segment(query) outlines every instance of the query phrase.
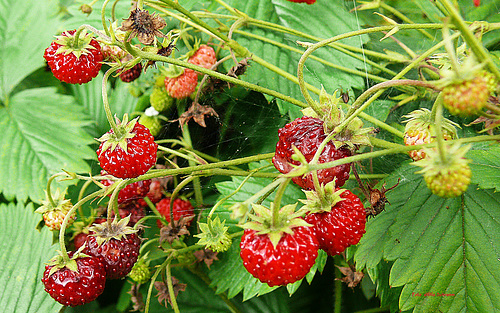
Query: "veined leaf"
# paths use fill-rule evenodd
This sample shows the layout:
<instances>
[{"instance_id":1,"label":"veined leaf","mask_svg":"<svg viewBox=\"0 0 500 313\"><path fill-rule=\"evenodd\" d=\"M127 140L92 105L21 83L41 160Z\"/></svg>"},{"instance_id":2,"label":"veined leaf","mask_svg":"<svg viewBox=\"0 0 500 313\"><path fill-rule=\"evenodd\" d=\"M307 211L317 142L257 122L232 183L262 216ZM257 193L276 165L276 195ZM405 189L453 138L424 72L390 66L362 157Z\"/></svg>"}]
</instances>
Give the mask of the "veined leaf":
<instances>
[{"instance_id":1,"label":"veined leaf","mask_svg":"<svg viewBox=\"0 0 500 313\"><path fill-rule=\"evenodd\" d=\"M58 10L56 1L38 0L10 1L8 0L0 0L0 101L6 102L12 90L22 79L38 68L44 66L43 52L45 48L49 46L57 27L59 23L58 19L55 15Z\"/></svg>"},{"instance_id":2,"label":"veined leaf","mask_svg":"<svg viewBox=\"0 0 500 313\"><path fill-rule=\"evenodd\" d=\"M500 195L487 190L477 190L477 186L471 185L465 194L461 197L450 199L443 199L431 194L420 175L414 173L417 169L410 165L405 165L386 180L388 185L395 183L398 177L403 179L393 193L388 195L392 205L387 205L385 211L367 223L367 232L360 242L355 257L358 267L372 270L383 260L394 261L390 274L389 283L391 287L403 286L403 290L399 299L399 306L402 311L414 308L415 312L466 312L492 312L500 310L500 273L498 265L500 254L500 246L496 238L500 238Z\"/></svg>"},{"instance_id":3,"label":"veined leaf","mask_svg":"<svg viewBox=\"0 0 500 313\"><path fill-rule=\"evenodd\" d=\"M52 245L53 234L46 228L37 232L36 227L40 220L41 216L35 213L32 203L25 207L20 203L16 204L11 203L7 205L0 204L0 260L0 284L2 288L0 295L0 306L6 312L14 312L18 313L31 312L35 313L46 312L58 312L62 306L54 300L44 291L44 287L41 281L45 267L44 263L54 256L57 245Z\"/></svg>"},{"instance_id":4,"label":"veined leaf","mask_svg":"<svg viewBox=\"0 0 500 313\"><path fill-rule=\"evenodd\" d=\"M489 150L472 150L468 152L466 156L473 160L470 164L473 173L472 180L473 182L478 184L483 189L495 188L496 191L500 191L500 145L494 144Z\"/></svg>"},{"instance_id":5,"label":"veined leaf","mask_svg":"<svg viewBox=\"0 0 500 313\"><path fill-rule=\"evenodd\" d=\"M2 135L0 139L0 190L7 199L16 199L24 203L28 197L36 202L44 198L44 191L49 176L64 169L73 172L88 172L90 168L85 160L94 159L96 153L87 146L94 140L81 128L89 123L87 116L82 113L82 108L74 104L73 97L57 94L55 88L39 88L25 90L16 94L11 98L8 106L0 108L0 131Z\"/></svg>"},{"instance_id":6,"label":"veined leaf","mask_svg":"<svg viewBox=\"0 0 500 313\"><path fill-rule=\"evenodd\" d=\"M333 1L318 2L313 6L306 6L284 1L264 1L252 0L250 1L229 1L232 6L254 18L310 33L322 38L329 38L346 31L356 30L358 26L355 15L349 13L341 2ZM265 42L242 34L233 34L240 44L247 48L253 54L278 67L290 75L296 77L298 61L305 49L299 46L295 41L306 39L291 34L278 32L256 26L240 29L257 36L261 36L278 43ZM338 88L346 89L352 87L361 89L364 85L363 78L333 68L313 60L308 60L304 72L306 82L320 88L322 84L327 91L331 93ZM275 90L298 99L303 99L298 85L278 74L251 60L248 70L242 78L253 83ZM353 69L365 69L365 63L330 48L323 48L316 51L314 55L332 63ZM290 113L292 118L300 116L299 108L285 103L279 103L283 113ZM352 38L343 42L359 47L368 38L363 36L360 38ZM294 52L277 45L287 45L295 49L300 49L300 53Z\"/></svg>"}]
</instances>

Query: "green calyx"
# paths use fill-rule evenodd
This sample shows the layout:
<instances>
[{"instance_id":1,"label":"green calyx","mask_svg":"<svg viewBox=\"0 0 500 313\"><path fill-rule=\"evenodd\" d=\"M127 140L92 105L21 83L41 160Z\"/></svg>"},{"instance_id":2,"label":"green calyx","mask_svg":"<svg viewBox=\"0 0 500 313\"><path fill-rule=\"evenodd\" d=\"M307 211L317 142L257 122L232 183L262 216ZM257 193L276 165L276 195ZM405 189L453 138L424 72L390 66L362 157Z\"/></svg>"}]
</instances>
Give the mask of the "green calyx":
<instances>
[{"instance_id":1,"label":"green calyx","mask_svg":"<svg viewBox=\"0 0 500 313\"><path fill-rule=\"evenodd\" d=\"M347 145L350 149L360 145L371 146L371 143L367 133L373 132L373 128L363 128L363 122L358 117L354 117L347 125L343 125L341 130L337 131L340 124L341 126L346 119L346 117L340 106L342 102L341 96L337 96L337 89L331 96L322 88L319 98L319 103L315 102L314 108L310 107L303 110L302 109L303 115L318 118L324 121L324 130L325 134L329 134L333 131L337 132L332 141L337 149Z\"/></svg>"},{"instance_id":2,"label":"green calyx","mask_svg":"<svg viewBox=\"0 0 500 313\"><path fill-rule=\"evenodd\" d=\"M100 153L102 154L110 148L112 152L118 146L127 153L127 139L133 138L136 134L131 132L134 128L138 118L136 118L129 122L127 113L125 114L121 122L115 115L116 125L116 129L113 129L113 132L108 132L96 140L104 143Z\"/></svg>"},{"instance_id":3,"label":"green calyx","mask_svg":"<svg viewBox=\"0 0 500 313\"><path fill-rule=\"evenodd\" d=\"M340 202L344 200L341 195L346 189L341 189L335 190L335 180L324 185L320 185L319 191L314 190L308 191L304 191L307 199L305 200L299 199L305 206L301 209L311 213L330 212L333 206Z\"/></svg>"},{"instance_id":4,"label":"green calyx","mask_svg":"<svg viewBox=\"0 0 500 313\"><path fill-rule=\"evenodd\" d=\"M113 239L120 240L130 234L136 233L138 230L131 227L127 225L130 219L130 215L118 221L118 217L115 217L113 221L110 223L95 224L95 225L89 228L89 232L95 232L89 236L95 236L98 246Z\"/></svg>"},{"instance_id":5,"label":"green calyx","mask_svg":"<svg viewBox=\"0 0 500 313\"><path fill-rule=\"evenodd\" d=\"M448 86L453 85L459 84L465 81L471 81L481 73L483 68L484 64L478 64L473 56L469 56L459 65L459 69L447 68L441 70L441 74L442 78L436 83L439 88L444 88Z\"/></svg>"},{"instance_id":6,"label":"green calyx","mask_svg":"<svg viewBox=\"0 0 500 313\"><path fill-rule=\"evenodd\" d=\"M253 220L240 226L245 229L249 229L257 231L257 235L267 234L268 236L275 248L284 234L293 234L293 228L301 226L309 227L312 226L300 217L305 213L302 210L296 211L297 203L283 206L277 213L276 219L273 217L274 203L271 203L271 207L267 208L258 204L251 204L255 213L248 216Z\"/></svg>"},{"instance_id":7,"label":"green calyx","mask_svg":"<svg viewBox=\"0 0 500 313\"><path fill-rule=\"evenodd\" d=\"M435 121L431 111L425 108L421 108L403 116L404 117L409 119L406 120L405 133L413 129L427 129L430 131L430 135L434 137L436 136L435 127ZM443 118L441 125L443 132L448 135L453 139L458 137L456 127L461 128L458 124L448 119Z\"/></svg>"},{"instance_id":8,"label":"green calyx","mask_svg":"<svg viewBox=\"0 0 500 313\"><path fill-rule=\"evenodd\" d=\"M79 258L90 257L89 255L83 253L82 250L86 247L83 244L73 255L70 259L64 257L61 251L57 250L58 254L45 264L52 267L49 272L49 277L60 269L67 268L72 271L78 272L78 268L76 260Z\"/></svg>"},{"instance_id":9,"label":"green calyx","mask_svg":"<svg viewBox=\"0 0 500 313\"><path fill-rule=\"evenodd\" d=\"M34 212L41 214L52 211L60 211L66 213L72 208L72 204L70 200L65 199L66 191L65 189L62 193L58 187L52 197L52 202L49 197L49 196L45 190L46 195L46 199L42 201L42 205Z\"/></svg>"},{"instance_id":10,"label":"green calyx","mask_svg":"<svg viewBox=\"0 0 500 313\"><path fill-rule=\"evenodd\" d=\"M205 245L207 249L217 252L223 252L228 250L231 245L231 239L230 239L227 231L229 227L225 226L225 221L220 221L218 216L213 220L207 217L207 223L199 223L201 233L193 236L200 238L198 242L199 245Z\"/></svg>"},{"instance_id":11,"label":"green calyx","mask_svg":"<svg viewBox=\"0 0 500 313\"><path fill-rule=\"evenodd\" d=\"M56 36L55 42L60 45L60 46L56 52L57 55L62 53L66 55L72 53L78 58L82 55L90 53L91 52L88 50L97 49L94 47L90 43L93 38L86 30L80 31L80 34L77 41L75 36L78 32L71 34L67 31L62 33L60 36Z\"/></svg>"}]
</instances>

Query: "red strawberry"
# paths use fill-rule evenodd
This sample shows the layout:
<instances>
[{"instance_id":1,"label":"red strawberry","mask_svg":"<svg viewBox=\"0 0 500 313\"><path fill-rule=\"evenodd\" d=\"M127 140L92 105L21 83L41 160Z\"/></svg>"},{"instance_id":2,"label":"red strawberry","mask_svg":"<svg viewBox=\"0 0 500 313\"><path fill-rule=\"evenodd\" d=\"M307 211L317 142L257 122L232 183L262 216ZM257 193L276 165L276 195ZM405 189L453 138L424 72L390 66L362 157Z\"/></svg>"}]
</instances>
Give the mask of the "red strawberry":
<instances>
[{"instance_id":1,"label":"red strawberry","mask_svg":"<svg viewBox=\"0 0 500 313\"><path fill-rule=\"evenodd\" d=\"M194 209L190 202L186 200L183 200L178 198L174 200L172 207L173 213L174 221L178 221L182 218L188 218L194 216ZM157 203L156 207L159 213L163 215L168 222L170 222L170 208L171 198L164 198ZM157 224L160 229L163 226L161 221L157 220ZM191 220L186 223L187 228L191 225Z\"/></svg>"},{"instance_id":2,"label":"red strawberry","mask_svg":"<svg viewBox=\"0 0 500 313\"><path fill-rule=\"evenodd\" d=\"M172 77L166 77L164 81L165 86L168 93L172 98L182 99L187 97L195 91L198 81L198 77L195 71L189 69L185 69L182 74L176 77L170 78Z\"/></svg>"},{"instance_id":3,"label":"red strawberry","mask_svg":"<svg viewBox=\"0 0 500 313\"><path fill-rule=\"evenodd\" d=\"M132 227L141 219L146 216L145 210L143 206L141 206L138 202L134 201L132 201L119 206L118 208L120 216L123 219L129 216L129 221L128 226ZM112 217L114 217L114 212L112 212Z\"/></svg>"},{"instance_id":4,"label":"red strawberry","mask_svg":"<svg viewBox=\"0 0 500 313\"><path fill-rule=\"evenodd\" d=\"M123 122L117 121L117 128L121 131L117 136L112 129L100 138L101 143L97 151L98 158L101 168L113 176L120 178L135 178L147 172L156 162L157 149L158 145L154 142L154 138L147 128L137 122L137 119L127 122L127 117L125 117Z\"/></svg>"},{"instance_id":5,"label":"red strawberry","mask_svg":"<svg viewBox=\"0 0 500 313\"><path fill-rule=\"evenodd\" d=\"M147 196L150 201L154 204L158 203L162 198L163 196L163 187L159 179L152 179L150 186L149 191L146 196ZM146 202L142 199L138 199L140 200L137 200L138 204L144 207L148 206Z\"/></svg>"},{"instance_id":6,"label":"red strawberry","mask_svg":"<svg viewBox=\"0 0 500 313\"><path fill-rule=\"evenodd\" d=\"M47 61L50 68L56 78L64 82L74 84L80 84L89 82L93 78L97 76L101 68L103 59L100 44L88 34L82 31L76 47L74 43L75 39L75 30L63 32L60 36L56 36L56 40L52 42L50 46L45 50L44 57Z\"/></svg>"},{"instance_id":7,"label":"red strawberry","mask_svg":"<svg viewBox=\"0 0 500 313\"><path fill-rule=\"evenodd\" d=\"M276 146L275 156L273 158L273 165L282 173L289 173L293 168L291 164L299 165L301 163L292 159L293 151L292 146L297 147L309 163L312 159L320 144L327 136L324 132L323 125L323 121L317 118L304 116L289 123L279 130L279 140ZM337 187L343 186L349 175L351 164L349 163L331 168L318 170L318 177L320 184L325 184L332 181L336 178L336 183ZM346 157L351 156L351 151L346 148L337 149L333 143L329 142L321 154L318 163L325 163ZM295 177L291 180L304 189L312 190L314 185L311 173L301 177Z\"/></svg>"},{"instance_id":8,"label":"red strawberry","mask_svg":"<svg viewBox=\"0 0 500 313\"><path fill-rule=\"evenodd\" d=\"M312 4L316 2L316 0L289 0L287 1L298 3L303 3Z\"/></svg>"},{"instance_id":9,"label":"red strawberry","mask_svg":"<svg viewBox=\"0 0 500 313\"><path fill-rule=\"evenodd\" d=\"M359 198L348 190L346 190L339 196L344 199L336 203L331 209L331 211L326 211L308 214L305 219L308 223L312 224L319 243L319 248L325 250L329 256L333 256L341 253L349 246L357 244L365 232L366 214L364 207Z\"/></svg>"},{"instance_id":10,"label":"red strawberry","mask_svg":"<svg viewBox=\"0 0 500 313\"><path fill-rule=\"evenodd\" d=\"M53 298L60 303L66 306L76 306L85 304L94 300L103 292L105 286L106 274L103 263L100 258L84 256L80 256L74 257L74 252L69 252L70 261L67 264L59 266L55 264L46 265L42 281L45 287L45 291ZM61 257L52 263L61 263Z\"/></svg>"},{"instance_id":11,"label":"red strawberry","mask_svg":"<svg viewBox=\"0 0 500 313\"><path fill-rule=\"evenodd\" d=\"M151 180L146 180L142 181L135 182L126 186L119 191L117 201L119 205L126 202L144 198L148 193L150 188ZM107 179L99 181L106 186L110 186L114 184L114 181ZM101 171L101 175L106 175L106 171Z\"/></svg>"},{"instance_id":12,"label":"red strawberry","mask_svg":"<svg viewBox=\"0 0 500 313\"><path fill-rule=\"evenodd\" d=\"M110 224L106 223L94 225L90 229L90 233L87 238L83 252L89 255L102 258L106 272L107 279L117 279L125 277L131 270L138 258L141 240L136 233L137 231L128 226L129 218L123 218L118 223L116 219Z\"/></svg>"},{"instance_id":13,"label":"red strawberry","mask_svg":"<svg viewBox=\"0 0 500 313\"><path fill-rule=\"evenodd\" d=\"M473 2L475 6L476 7L480 6L480 0L473 0Z\"/></svg>"},{"instance_id":14,"label":"red strawberry","mask_svg":"<svg viewBox=\"0 0 500 313\"><path fill-rule=\"evenodd\" d=\"M120 79L124 82L131 82L135 80L140 76L142 69L142 64L140 63L138 63L131 68L127 70L120 72L120 76L119 74Z\"/></svg>"},{"instance_id":15,"label":"red strawberry","mask_svg":"<svg viewBox=\"0 0 500 313\"><path fill-rule=\"evenodd\" d=\"M205 68L207 69L211 69L217 61L215 52L213 48L209 46L202 44L190 58L189 56L188 62Z\"/></svg>"},{"instance_id":16,"label":"red strawberry","mask_svg":"<svg viewBox=\"0 0 500 313\"><path fill-rule=\"evenodd\" d=\"M247 271L262 282L266 283L270 286L280 286L295 282L303 278L314 264L318 253L318 243L311 228L309 227L299 226L292 229L293 233L284 233L275 248L270 239L268 234L257 235L257 231L249 229L245 230L241 240L240 246L241 250L240 255L243 261L243 264Z\"/></svg>"}]
</instances>

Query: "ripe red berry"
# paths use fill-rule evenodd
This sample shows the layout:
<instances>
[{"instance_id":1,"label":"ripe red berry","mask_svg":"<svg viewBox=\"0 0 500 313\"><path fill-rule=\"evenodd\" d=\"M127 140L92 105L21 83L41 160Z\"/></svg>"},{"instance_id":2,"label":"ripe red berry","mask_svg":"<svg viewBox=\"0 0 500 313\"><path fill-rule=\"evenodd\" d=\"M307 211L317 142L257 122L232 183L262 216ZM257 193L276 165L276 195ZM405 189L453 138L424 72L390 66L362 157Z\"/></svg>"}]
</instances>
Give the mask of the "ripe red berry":
<instances>
[{"instance_id":1,"label":"ripe red berry","mask_svg":"<svg viewBox=\"0 0 500 313\"><path fill-rule=\"evenodd\" d=\"M192 94L196 89L198 81L198 77L195 71L189 69L185 69L183 73L179 76L171 78L172 77L166 77L164 81L165 86L168 93L172 98L181 99L185 98Z\"/></svg>"},{"instance_id":2,"label":"ripe red berry","mask_svg":"<svg viewBox=\"0 0 500 313\"><path fill-rule=\"evenodd\" d=\"M103 263L99 258L93 257L76 257L77 272L66 267L60 268L54 271L53 270L54 265L46 265L42 280L46 292L53 298L60 303L66 306L76 306L85 304L94 300L103 292L105 286L106 274ZM71 259L73 252L67 253Z\"/></svg>"},{"instance_id":3,"label":"ripe red berry","mask_svg":"<svg viewBox=\"0 0 500 313\"><path fill-rule=\"evenodd\" d=\"M44 56L54 76L61 81L73 84L82 84L88 82L97 76L101 68L103 59L100 44L88 34L80 37L76 46L74 45L75 34L75 30L66 31L56 38L44 52Z\"/></svg>"},{"instance_id":4,"label":"ripe red berry","mask_svg":"<svg viewBox=\"0 0 500 313\"><path fill-rule=\"evenodd\" d=\"M146 216L145 210L143 206L142 206L136 201L130 201L132 202L127 202L122 205L118 207L120 218L125 219L123 218L129 217L129 221L128 226L132 227L141 219ZM112 212L111 216L114 217L114 212Z\"/></svg>"},{"instance_id":5,"label":"ripe red berry","mask_svg":"<svg viewBox=\"0 0 500 313\"><path fill-rule=\"evenodd\" d=\"M270 239L268 234L264 234L258 235L256 230L245 229L240 245L241 250L240 255L243 261L243 264L247 271L262 282L266 283L270 286L280 286L295 282L303 278L308 273L315 262L318 252L318 243L313 231L310 227L299 226L292 228L293 233L284 233L275 248Z\"/></svg>"},{"instance_id":6,"label":"ripe red berry","mask_svg":"<svg viewBox=\"0 0 500 313\"><path fill-rule=\"evenodd\" d=\"M479 7L480 5L480 0L473 0L473 2L475 6L475 7Z\"/></svg>"},{"instance_id":7,"label":"ripe red berry","mask_svg":"<svg viewBox=\"0 0 500 313\"><path fill-rule=\"evenodd\" d=\"M189 201L177 198L174 201L172 206L173 212L174 221L177 221L184 217L184 218L188 218L194 216L194 209ZM159 213L164 216L168 223L170 221L170 202L171 202L170 198L164 198L157 203L156 207ZM161 222L157 219L157 224L160 229L163 226ZM191 220L185 224L188 228L191 224Z\"/></svg>"},{"instance_id":8,"label":"ripe red berry","mask_svg":"<svg viewBox=\"0 0 500 313\"><path fill-rule=\"evenodd\" d=\"M106 277L109 279L119 279L125 277L131 270L138 258L141 240L135 233L124 235L120 239L112 238L102 238L99 234L91 233L87 238L85 247L82 253L102 258L106 272ZM99 241L102 239L107 239L100 244Z\"/></svg>"},{"instance_id":9,"label":"ripe red berry","mask_svg":"<svg viewBox=\"0 0 500 313\"><path fill-rule=\"evenodd\" d=\"M152 181L150 185L149 191L146 196L153 204L159 203L158 202L162 199L163 195L163 187L159 179L152 179ZM148 205L145 201L144 199L141 199L137 200L138 204L144 207L147 207Z\"/></svg>"},{"instance_id":10,"label":"ripe red berry","mask_svg":"<svg viewBox=\"0 0 500 313\"><path fill-rule=\"evenodd\" d=\"M131 82L135 80L140 76L142 69L142 64L140 63L138 63L131 68L127 70L120 72L120 76L119 74L120 79L124 82Z\"/></svg>"},{"instance_id":11,"label":"ripe red berry","mask_svg":"<svg viewBox=\"0 0 500 313\"><path fill-rule=\"evenodd\" d=\"M101 168L113 176L120 178L135 178L147 172L156 162L157 149L158 145L154 142L154 138L147 128L133 120L128 125L126 128L130 128L132 122L134 127L130 130L127 129L127 133L120 138L115 138L117 137L112 129L99 139L101 143L97 151L98 158ZM127 148L124 150L123 145Z\"/></svg>"},{"instance_id":12,"label":"ripe red berry","mask_svg":"<svg viewBox=\"0 0 500 313\"><path fill-rule=\"evenodd\" d=\"M202 44L190 58L189 56L188 62L205 68L210 69L214 66L217 61L215 52L213 48L204 44Z\"/></svg>"},{"instance_id":13,"label":"ripe red berry","mask_svg":"<svg viewBox=\"0 0 500 313\"><path fill-rule=\"evenodd\" d=\"M324 132L323 125L323 121L317 118L304 116L289 123L279 130L279 140L276 146L275 156L273 158L273 165L282 173L289 173L293 168L291 164L299 165L301 163L292 159L293 151L292 146L297 147L309 163L312 159L320 144L327 136ZM349 176L351 164L349 163L330 168L317 171L320 184L326 184L332 181L336 178L336 186L340 187L344 185ZM336 149L333 143L329 142L321 154L318 163L325 163L346 157L351 156L351 151L346 148ZM292 178L292 181L304 189L314 189L314 185L311 172L305 176Z\"/></svg>"},{"instance_id":14,"label":"ripe red berry","mask_svg":"<svg viewBox=\"0 0 500 313\"><path fill-rule=\"evenodd\" d=\"M306 215L305 220L312 225L319 243L319 248L325 250L329 256L333 256L342 253L347 247L358 243L365 232L366 214L364 207L359 198L348 190L346 190L340 195L344 200L336 203L329 212L326 211L318 213L313 213Z\"/></svg>"},{"instance_id":15,"label":"ripe red berry","mask_svg":"<svg viewBox=\"0 0 500 313\"><path fill-rule=\"evenodd\" d=\"M149 191L151 182L151 180L145 180L143 181L138 181L128 185L119 191L117 200L118 204L121 204L130 201L141 199L145 197ZM113 185L114 181L107 179L105 179L100 181L104 186L109 186ZM101 171L101 175L106 175L106 171Z\"/></svg>"}]
</instances>

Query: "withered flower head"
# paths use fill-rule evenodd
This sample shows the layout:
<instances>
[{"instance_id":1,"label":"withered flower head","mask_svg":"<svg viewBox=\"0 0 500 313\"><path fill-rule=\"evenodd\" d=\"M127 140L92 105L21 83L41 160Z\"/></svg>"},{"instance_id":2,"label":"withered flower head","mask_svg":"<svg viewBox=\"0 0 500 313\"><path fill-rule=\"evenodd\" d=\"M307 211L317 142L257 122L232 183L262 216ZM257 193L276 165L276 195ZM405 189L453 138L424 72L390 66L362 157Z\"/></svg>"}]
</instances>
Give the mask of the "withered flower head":
<instances>
[{"instance_id":1,"label":"withered flower head","mask_svg":"<svg viewBox=\"0 0 500 313\"><path fill-rule=\"evenodd\" d=\"M146 10L142 10L138 8L134 9L136 10L132 10L129 18L123 21L120 30L127 31L132 31L128 39L129 41L136 36L140 42L146 45L151 45L156 37L154 36L165 37L165 36L162 32L158 31L166 26L165 20L155 13L151 14Z\"/></svg>"}]
</instances>

